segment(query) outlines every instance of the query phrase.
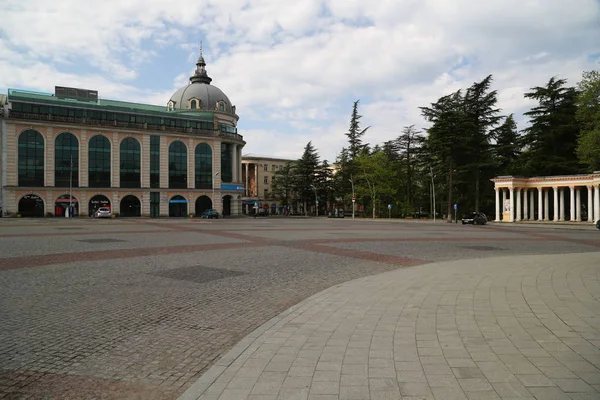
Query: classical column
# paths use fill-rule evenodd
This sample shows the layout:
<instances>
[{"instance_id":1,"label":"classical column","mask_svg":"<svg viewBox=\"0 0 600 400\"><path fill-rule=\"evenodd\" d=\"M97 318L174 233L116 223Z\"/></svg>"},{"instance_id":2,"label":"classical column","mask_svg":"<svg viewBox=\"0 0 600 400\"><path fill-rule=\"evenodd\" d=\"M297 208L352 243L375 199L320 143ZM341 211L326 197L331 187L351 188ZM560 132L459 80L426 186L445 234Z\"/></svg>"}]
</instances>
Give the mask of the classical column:
<instances>
[{"instance_id":1,"label":"classical column","mask_svg":"<svg viewBox=\"0 0 600 400\"><path fill-rule=\"evenodd\" d=\"M515 192L516 198L516 221L521 221L521 188L516 188L514 194Z\"/></svg>"},{"instance_id":2,"label":"classical column","mask_svg":"<svg viewBox=\"0 0 600 400\"><path fill-rule=\"evenodd\" d=\"M594 220L598 221L599 219L600 221L600 185L596 184L594 184Z\"/></svg>"},{"instance_id":3,"label":"classical column","mask_svg":"<svg viewBox=\"0 0 600 400\"><path fill-rule=\"evenodd\" d=\"M544 221L549 221L549 187L548 189L544 191Z\"/></svg>"},{"instance_id":4,"label":"classical column","mask_svg":"<svg viewBox=\"0 0 600 400\"><path fill-rule=\"evenodd\" d=\"M188 160L187 167L187 189L195 189L195 152L194 139L189 137L187 145L187 156ZM189 201L193 201L191 196Z\"/></svg>"},{"instance_id":5,"label":"classical column","mask_svg":"<svg viewBox=\"0 0 600 400\"><path fill-rule=\"evenodd\" d=\"M258 187L258 183L259 173L258 175L259 167L259 163L255 164L255 195L258 199L259 197Z\"/></svg>"},{"instance_id":6,"label":"classical column","mask_svg":"<svg viewBox=\"0 0 600 400\"><path fill-rule=\"evenodd\" d=\"M575 219L575 190L574 186L570 186L570 221L574 221Z\"/></svg>"},{"instance_id":7,"label":"classical column","mask_svg":"<svg viewBox=\"0 0 600 400\"><path fill-rule=\"evenodd\" d=\"M544 214L543 203L543 188L539 187L538 188L538 221L542 221L543 219Z\"/></svg>"},{"instance_id":8,"label":"classical column","mask_svg":"<svg viewBox=\"0 0 600 400\"><path fill-rule=\"evenodd\" d=\"M514 208L515 204L514 199L514 189L512 186L511 188L509 188L510 194L509 192L510 212L509 222L514 222Z\"/></svg>"},{"instance_id":9,"label":"classical column","mask_svg":"<svg viewBox=\"0 0 600 400\"><path fill-rule=\"evenodd\" d=\"M564 221L565 219L565 203L564 188L560 188L560 212L559 219L560 221Z\"/></svg>"},{"instance_id":10,"label":"classical column","mask_svg":"<svg viewBox=\"0 0 600 400\"><path fill-rule=\"evenodd\" d=\"M559 219L559 202L558 191L558 187L554 186L553 188L554 200L554 204L553 221L558 221Z\"/></svg>"},{"instance_id":11,"label":"classical column","mask_svg":"<svg viewBox=\"0 0 600 400\"><path fill-rule=\"evenodd\" d=\"M581 221L581 188L577 188L576 191L576 221Z\"/></svg>"},{"instance_id":12,"label":"classical column","mask_svg":"<svg viewBox=\"0 0 600 400\"><path fill-rule=\"evenodd\" d=\"M46 156L45 159L45 186L50 187L55 186L55 138L52 127L48 127L46 130L45 147ZM54 203L54 199L50 202ZM16 145L18 146L18 140ZM18 153L18 147L16 149ZM51 205L54 207L54 204ZM18 169L18 163L17 166Z\"/></svg>"},{"instance_id":13,"label":"classical column","mask_svg":"<svg viewBox=\"0 0 600 400\"><path fill-rule=\"evenodd\" d=\"M88 145L88 139L86 130L81 130L80 142L79 149L79 187L89 187L88 172L89 167L88 152L89 154ZM80 211L80 215L83 215L81 209Z\"/></svg>"},{"instance_id":14,"label":"classical column","mask_svg":"<svg viewBox=\"0 0 600 400\"><path fill-rule=\"evenodd\" d=\"M587 207L586 206L587 212L587 221L590 222L594 221L594 217L593 196L593 186L589 185L587 187L588 198Z\"/></svg>"},{"instance_id":15,"label":"classical column","mask_svg":"<svg viewBox=\"0 0 600 400\"><path fill-rule=\"evenodd\" d=\"M524 211L523 220L525 220L525 221L529 219L528 200L528 189L526 188L524 189L523 190L523 201Z\"/></svg>"},{"instance_id":16,"label":"classical column","mask_svg":"<svg viewBox=\"0 0 600 400\"><path fill-rule=\"evenodd\" d=\"M507 194L507 189L505 188L501 188L502 192L502 199L501 210L504 211L505 206L507 198L506 196ZM504 218L503 211L502 213L502 219Z\"/></svg>"},{"instance_id":17,"label":"classical column","mask_svg":"<svg viewBox=\"0 0 600 400\"><path fill-rule=\"evenodd\" d=\"M498 222L500 221L500 197L499 188L495 188L495 206L496 216L495 221Z\"/></svg>"},{"instance_id":18,"label":"classical column","mask_svg":"<svg viewBox=\"0 0 600 400\"><path fill-rule=\"evenodd\" d=\"M119 134L115 131L112 136L112 149L111 153L112 157L112 161L111 176L112 174L111 186L116 188L120 188L120 151Z\"/></svg>"},{"instance_id":19,"label":"classical column","mask_svg":"<svg viewBox=\"0 0 600 400\"><path fill-rule=\"evenodd\" d=\"M535 190L532 188L530 195L530 210L531 208L529 220L535 220Z\"/></svg>"}]
</instances>

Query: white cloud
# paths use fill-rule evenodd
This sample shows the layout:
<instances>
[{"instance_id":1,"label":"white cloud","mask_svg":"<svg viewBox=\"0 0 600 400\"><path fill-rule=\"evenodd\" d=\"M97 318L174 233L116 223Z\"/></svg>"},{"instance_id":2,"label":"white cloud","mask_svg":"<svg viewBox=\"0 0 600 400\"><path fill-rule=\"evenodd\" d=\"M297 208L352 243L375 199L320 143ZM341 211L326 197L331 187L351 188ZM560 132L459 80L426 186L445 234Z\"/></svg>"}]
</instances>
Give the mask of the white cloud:
<instances>
[{"instance_id":1,"label":"white cloud","mask_svg":"<svg viewBox=\"0 0 600 400\"><path fill-rule=\"evenodd\" d=\"M575 83L583 71L599 67L589 57L600 52L600 4L595 0L561 1L479 0L373 0L306 0L286 3L274 0L180 0L176 3L159 0L90 0L84 3L74 0L5 0L0 36L0 88L13 87L52 91L54 84L97 88L103 97L164 104L176 88L185 84L192 70L199 41L203 39L209 75L237 106L241 126L247 145L245 152L268 153L278 156L298 156L309 139L330 162L343 146L353 99L361 99L362 125L372 125L365 140L374 144L393 138L406 125L425 126L418 107L428 105L440 97L492 74L503 113L521 113L532 105L522 94L531 87L544 84L554 74ZM166 55L178 51L190 53L189 62L172 71L165 70L151 80L163 79L160 89L150 92L144 81L148 65L163 65Z\"/></svg>"}]
</instances>

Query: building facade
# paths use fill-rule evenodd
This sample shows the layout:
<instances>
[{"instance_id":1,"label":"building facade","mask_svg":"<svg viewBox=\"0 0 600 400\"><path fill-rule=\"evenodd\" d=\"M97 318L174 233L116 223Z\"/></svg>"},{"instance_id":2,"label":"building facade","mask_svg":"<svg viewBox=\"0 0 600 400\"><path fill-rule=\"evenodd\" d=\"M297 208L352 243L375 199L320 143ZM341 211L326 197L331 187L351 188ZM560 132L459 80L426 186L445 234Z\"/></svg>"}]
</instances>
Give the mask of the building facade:
<instances>
[{"instance_id":1,"label":"building facade","mask_svg":"<svg viewBox=\"0 0 600 400\"><path fill-rule=\"evenodd\" d=\"M242 201L244 213L249 215L255 212L255 203L262 210L267 210L271 214L281 214L284 210L280 200L275 197L272 188L272 183L276 172L281 171L286 164L295 160L250 154L242 155L242 179L245 189Z\"/></svg>"},{"instance_id":2,"label":"building facade","mask_svg":"<svg viewBox=\"0 0 600 400\"><path fill-rule=\"evenodd\" d=\"M495 221L513 222L524 221L586 221L590 223L600 220L600 170L591 174L563 176L555 176L524 178L511 176L499 177L492 179L495 185Z\"/></svg>"},{"instance_id":3,"label":"building facade","mask_svg":"<svg viewBox=\"0 0 600 400\"><path fill-rule=\"evenodd\" d=\"M239 215L242 211L243 182L241 156L244 140L237 132L238 117L235 107L221 90L211 84L212 79L207 75L205 62L201 53L189 84L176 91L165 106L159 106L101 99L96 91L57 87L54 94L9 89L7 96L0 96L1 207L4 216L90 216L98 207L109 207L114 216L184 217L200 214L207 209L214 208L224 215Z\"/></svg>"}]
</instances>

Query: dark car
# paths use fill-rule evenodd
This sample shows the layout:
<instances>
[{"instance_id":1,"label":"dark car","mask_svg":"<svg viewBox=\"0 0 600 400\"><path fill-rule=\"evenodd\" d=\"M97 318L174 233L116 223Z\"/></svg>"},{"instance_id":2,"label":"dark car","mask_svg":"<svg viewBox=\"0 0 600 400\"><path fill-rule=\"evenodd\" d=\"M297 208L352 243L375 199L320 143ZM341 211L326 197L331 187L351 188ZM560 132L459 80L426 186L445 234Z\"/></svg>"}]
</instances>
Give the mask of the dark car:
<instances>
[{"instance_id":1,"label":"dark car","mask_svg":"<svg viewBox=\"0 0 600 400\"><path fill-rule=\"evenodd\" d=\"M468 215L464 216L462 219L462 224L484 225L487 223L487 219L486 215L480 212L473 212Z\"/></svg>"},{"instance_id":2,"label":"dark car","mask_svg":"<svg viewBox=\"0 0 600 400\"><path fill-rule=\"evenodd\" d=\"M219 213L214 209L208 209L201 214L201 218L210 219L218 219L219 217Z\"/></svg>"},{"instance_id":3,"label":"dark car","mask_svg":"<svg viewBox=\"0 0 600 400\"><path fill-rule=\"evenodd\" d=\"M600 230L600 218L596 223L596 228Z\"/></svg>"}]
</instances>

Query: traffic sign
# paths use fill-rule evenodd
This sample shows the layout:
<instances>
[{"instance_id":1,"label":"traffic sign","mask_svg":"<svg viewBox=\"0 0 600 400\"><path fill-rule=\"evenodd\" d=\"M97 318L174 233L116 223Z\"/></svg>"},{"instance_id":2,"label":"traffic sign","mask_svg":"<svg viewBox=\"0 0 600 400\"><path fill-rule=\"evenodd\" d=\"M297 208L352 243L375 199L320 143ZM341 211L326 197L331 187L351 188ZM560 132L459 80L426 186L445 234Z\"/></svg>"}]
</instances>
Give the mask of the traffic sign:
<instances>
[{"instance_id":1,"label":"traffic sign","mask_svg":"<svg viewBox=\"0 0 600 400\"><path fill-rule=\"evenodd\" d=\"M258 202L254 202L254 207L258 207Z\"/></svg>"},{"instance_id":2,"label":"traffic sign","mask_svg":"<svg viewBox=\"0 0 600 400\"><path fill-rule=\"evenodd\" d=\"M458 206L457 208L457 204L454 204L454 210L457 210Z\"/></svg>"},{"instance_id":3,"label":"traffic sign","mask_svg":"<svg viewBox=\"0 0 600 400\"><path fill-rule=\"evenodd\" d=\"M388 204L388 209L392 209L392 205L390 204Z\"/></svg>"}]
</instances>

